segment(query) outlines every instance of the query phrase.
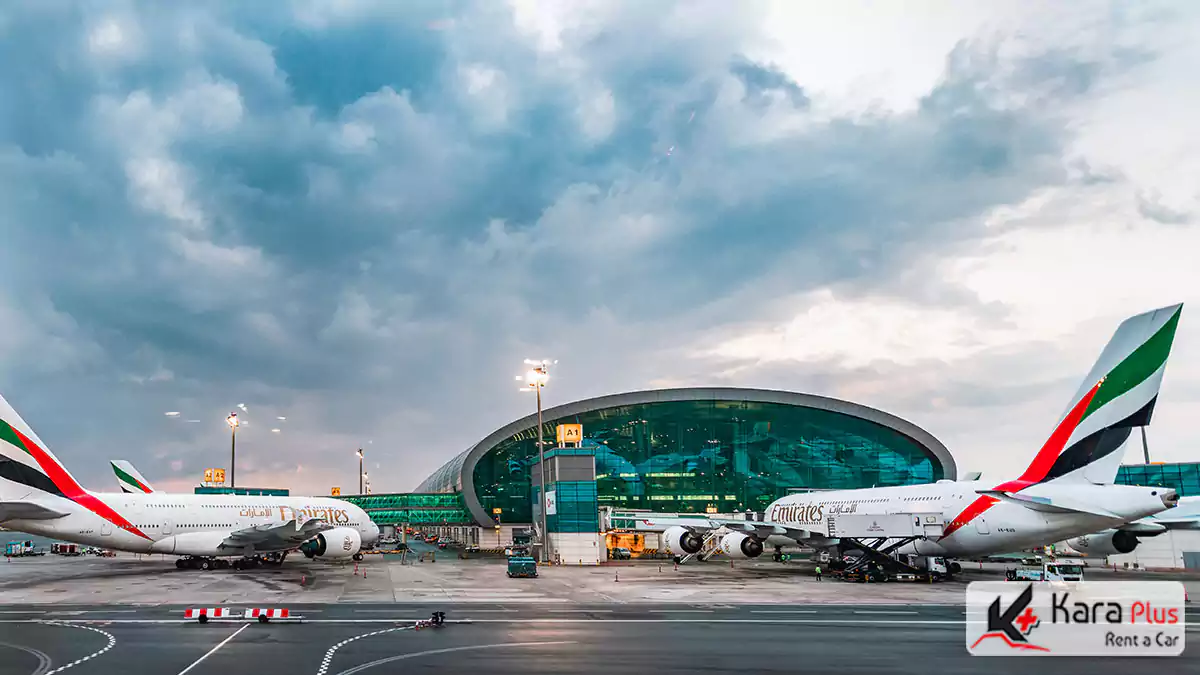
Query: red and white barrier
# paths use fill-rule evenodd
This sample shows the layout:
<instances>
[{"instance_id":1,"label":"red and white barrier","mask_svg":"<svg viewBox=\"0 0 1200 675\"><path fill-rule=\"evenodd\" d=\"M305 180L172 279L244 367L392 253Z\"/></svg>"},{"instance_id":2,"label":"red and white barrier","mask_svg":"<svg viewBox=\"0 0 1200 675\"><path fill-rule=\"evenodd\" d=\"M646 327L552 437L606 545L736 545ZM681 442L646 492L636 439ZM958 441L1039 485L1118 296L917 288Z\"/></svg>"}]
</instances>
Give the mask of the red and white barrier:
<instances>
[{"instance_id":1,"label":"red and white barrier","mask_svg":"<svg viewBox=\"0 0 1200 675\"><path fill-rule=\"evenodd\" d=\"M257 619L261 620L266 619L286 619L291 618L288 608L255 608L245 610L245 618L250 619Z\"/></svg>"},{"instance_id":2,"label":"red and white barrier","mask_svg":"<svg viewBox=\"0 0 1200 675\"><path fill-rule=\"evenodd\" d=\"M196 619L202 622L216 618L234 618L233 610L226 608L187 608L184 613L185 618L190 619Z\"/></svg>"}]
</instances>

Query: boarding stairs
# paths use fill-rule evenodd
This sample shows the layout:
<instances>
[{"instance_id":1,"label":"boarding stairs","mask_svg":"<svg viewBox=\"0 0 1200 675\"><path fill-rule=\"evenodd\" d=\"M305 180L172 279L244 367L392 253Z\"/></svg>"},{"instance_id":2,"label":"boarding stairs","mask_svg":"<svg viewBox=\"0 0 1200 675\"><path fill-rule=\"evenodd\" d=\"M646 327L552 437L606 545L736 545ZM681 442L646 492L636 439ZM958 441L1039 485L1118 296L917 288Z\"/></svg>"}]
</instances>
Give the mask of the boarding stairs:
<instances>
[{"instance_id":1,"label":"boarding stairs","mask_svg":"<svg viewBox=\"0 0 1200 675\"><path fill-rule=\"evenodd\" d=\"M728 533L725 528L718 528L707 531L703 539L701 548L695 553L688 554L680 558L679 562L682 564L687 562L694 558L702 562L707 560L719 551L721 537Z\"/></svg>"}]
</instances>

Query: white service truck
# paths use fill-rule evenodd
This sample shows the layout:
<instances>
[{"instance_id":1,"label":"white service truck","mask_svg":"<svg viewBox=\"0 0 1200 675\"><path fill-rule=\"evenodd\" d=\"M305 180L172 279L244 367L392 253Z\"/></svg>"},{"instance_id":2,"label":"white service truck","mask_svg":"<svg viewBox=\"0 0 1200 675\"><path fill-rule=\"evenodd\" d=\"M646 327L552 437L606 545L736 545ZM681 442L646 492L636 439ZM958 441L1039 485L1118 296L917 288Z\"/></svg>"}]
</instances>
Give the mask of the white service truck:
<instances>
[{"instance_id":1,"label":"white service truck","mask_svg":"<svg viewBox=\"0 0 1200 675\"><path fill-rule=\"evenodd\" d=\"M1006 571L1006 580L1013 581L1071 582L1083 582L1083 566L1075 563L1047 562L1042 565L1041 569L1033 568L1019 568Z\"/></svg>"}]
</instances>

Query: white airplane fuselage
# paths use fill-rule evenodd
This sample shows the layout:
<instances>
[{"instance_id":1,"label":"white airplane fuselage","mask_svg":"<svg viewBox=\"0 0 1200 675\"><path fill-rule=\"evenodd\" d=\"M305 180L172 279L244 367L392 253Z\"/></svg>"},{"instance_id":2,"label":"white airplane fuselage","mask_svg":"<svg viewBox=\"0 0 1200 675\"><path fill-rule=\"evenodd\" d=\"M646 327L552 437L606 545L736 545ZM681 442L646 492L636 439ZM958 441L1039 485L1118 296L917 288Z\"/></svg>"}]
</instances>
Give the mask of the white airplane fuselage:
<instances>
[{"instance_id":1,"label":"white airplane fuselage","mask_svg":"<svg viewBox=\"0 0 1200 675\"><path fill-rule=\"evenodd\" d=\"M198 556L231 556L254 552L233 551L219 546L232 532L257 526L280 526L294 520L301 523L314 517L336 527L357 530L365 547L378 541L379 530L362 509L345 501L319 497L282 497L153 493L106 493L92 492L89 499L73 500L51 495L39 496L38 503L68 515L52 519L11 520L5 523L6 528L87 545L128 552L179 554Z\"/></svg>"},{"instance_id":2,"label":"white airplane fuselage","mask_svg":"<svg viewBox=\"0 0 1200 675\"><path fill-rule=\"evenodd\" d=\"M1021 491L1021 495L1055 504L1093 505L1113 516L1057 510L1050 506L1042 510L980 494L975 490L988 490L994 486L977 481L944 481L932 484L793 494L773 502L764 514L764 522L829 536L829 517L841 513L861 515L937 514L945 525L944 536L915 540L897 552L950 557L1012 552L1115 526L1162 511L1175 503L1175 492L1169 489L1118 485L1031 485ZM770 545L795 544L792 540L775 534L766 541Z\"/></svg>"}]
</instances>

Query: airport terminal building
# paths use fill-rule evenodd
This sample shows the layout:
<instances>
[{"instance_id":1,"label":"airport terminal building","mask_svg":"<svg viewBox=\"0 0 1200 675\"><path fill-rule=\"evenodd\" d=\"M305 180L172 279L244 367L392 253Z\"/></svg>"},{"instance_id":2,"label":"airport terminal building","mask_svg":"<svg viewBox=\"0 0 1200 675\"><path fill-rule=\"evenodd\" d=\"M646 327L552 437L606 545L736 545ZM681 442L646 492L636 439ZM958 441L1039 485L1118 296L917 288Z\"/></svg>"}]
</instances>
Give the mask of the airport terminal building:
<instances>
[{"instance_id":1,"label":"airport terminal building","mask_svg":"<svg viewBox=\"0 0 1200 675\"><path fill-rule=\"evenodd\" d=\"M680 388L631 392L584 400L543 410L543 434L549 449L559 424L582 424L582 447L594 456L597 504L622 509L683 513L762 512L771 501L793 492L916 484L956 477L957 471L949 451L929 433L907 421L875 409L842 400L785 391L736 388ZM536 477L530 474L537 461L537 415L533 414L503 426L446 463L407 495L376 495L356 499L378 522L402 520L402 513L381 520L382 510L423 509L419 502L438 502L440 509L423 513L436 524L486 530L488 538L498 525L507 531L512 526L533 524ZM422 516L404 522L421 523Z\"/></svg>"}]
</instances>

